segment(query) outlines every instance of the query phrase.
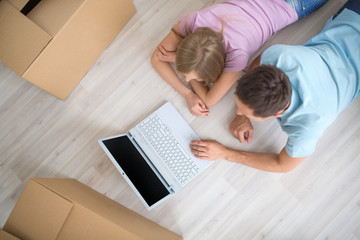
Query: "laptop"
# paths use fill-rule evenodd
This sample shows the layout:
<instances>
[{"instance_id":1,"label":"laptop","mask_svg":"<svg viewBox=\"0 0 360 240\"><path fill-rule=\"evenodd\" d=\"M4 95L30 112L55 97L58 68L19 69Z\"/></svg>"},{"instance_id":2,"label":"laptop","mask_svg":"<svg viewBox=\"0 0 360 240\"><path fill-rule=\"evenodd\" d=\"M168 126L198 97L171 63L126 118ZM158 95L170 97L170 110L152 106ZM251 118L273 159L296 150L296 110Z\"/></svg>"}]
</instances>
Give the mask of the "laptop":
<instances>
[{"instance_id":1,"label":"laptop","mask_svg":"<svg viewBox=\"0 0 360 240\"><path fill-rule=\"evenodd\" d=\"M97 141L121 174L132 188L145 206L149 210L161 203L178 191L212 164L213 162L195 158L191 152L189 147L191 140L198 140L199 138L189 125L170 102L167 102L126 133L115 136L103 138Z\"/></svg>"}]
</instances>

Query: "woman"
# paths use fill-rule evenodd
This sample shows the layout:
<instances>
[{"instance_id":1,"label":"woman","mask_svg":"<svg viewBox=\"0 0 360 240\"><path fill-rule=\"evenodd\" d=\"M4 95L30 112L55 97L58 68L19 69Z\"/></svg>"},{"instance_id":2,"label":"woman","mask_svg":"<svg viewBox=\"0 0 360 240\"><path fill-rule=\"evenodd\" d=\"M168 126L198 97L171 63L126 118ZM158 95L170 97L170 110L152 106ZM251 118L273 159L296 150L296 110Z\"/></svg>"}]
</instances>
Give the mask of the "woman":
<instances>
[{"instance_id":1,"label":"woman","mask_svg":"<svg viewBox=\"0 0 360 240\"><path fill-rule=\"evenodd\" d=\"M249 59L261 46L267 40L277 31L305 16L324 4L328 0L266 0L233 0L217 4L185 16L173 27L171 32L165 37L154 52L151 59L152 65L162 78L166 81L184 97L191 112L196 116L208 116L210 107L221 99L241 75L246 66ZM175 63L176 69L192 87L193 91L187 87L172 68L170 63Z\"/></svg>"}]
</instances>

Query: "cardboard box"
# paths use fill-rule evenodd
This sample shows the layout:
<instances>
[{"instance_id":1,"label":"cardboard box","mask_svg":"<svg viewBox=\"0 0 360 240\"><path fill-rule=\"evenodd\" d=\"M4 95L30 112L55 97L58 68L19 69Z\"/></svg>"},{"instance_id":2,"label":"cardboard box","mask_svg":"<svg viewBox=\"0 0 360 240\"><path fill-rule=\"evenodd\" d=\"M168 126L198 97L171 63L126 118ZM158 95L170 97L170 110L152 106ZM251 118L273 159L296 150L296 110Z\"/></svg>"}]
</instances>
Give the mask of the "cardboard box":
<instances>
[{"instance_id":1,"label":"cardboard box","mask_svg":"<svg viewBox=\"0 0 360 240\"><path fill-rule=\"evenodd\" d=\"M0 229L0 240L20 240L20 239Z\"/></svg>"},{"instance_id":2,"label":"cardboard box","mask_svg":"<svg viewBox=\"0 0 360 240\"><path fill-rule=\"evenodd\" d=\"M97 59L136 11L132 0L29 0L1 0L0 5L0 60L20 76L61 99L65 99L86 73ZM38 4L25 16L20 11L27 12L34 2Z\"/></svg>"},{"instance_id":3,"label":"cardboard box","mask_svg":"<svg viewBox=\"0 0 360 240\"><path fill-rule=\"evenodd\" d=\"M73 239L80 240L104 240L127 239L131 240L148 239L152 239L156 240L165 239L170 240L183 238L149 220L73 179L56 179L34 178L29 181L0 233L0 239L16 239L16 237L23 240L69 240ZM6 238L6 234L11 237Z\"/></svg>"}]
</instances>

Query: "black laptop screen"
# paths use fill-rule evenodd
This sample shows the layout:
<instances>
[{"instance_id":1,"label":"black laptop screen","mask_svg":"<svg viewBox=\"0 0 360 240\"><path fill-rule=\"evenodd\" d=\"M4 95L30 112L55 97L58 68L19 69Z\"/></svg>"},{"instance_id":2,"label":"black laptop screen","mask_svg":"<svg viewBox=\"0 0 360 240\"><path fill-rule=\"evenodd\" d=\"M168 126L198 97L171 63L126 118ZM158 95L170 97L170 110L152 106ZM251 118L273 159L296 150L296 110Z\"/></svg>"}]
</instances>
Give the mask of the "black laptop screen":
<instances>
[{"instance_id":1,"label":"black laptop screen","mask_svg":"<svg viewBox=\"0 0 360 240\"><path fill-rule=\"evenodd\" d=\"M126 135L102 141L107 148L113 157L144 199L149 206L151 206L163 198L170 194L166 187L163 184L141 155L137 150L128 137Z\"/></svg>"}]
</instances>

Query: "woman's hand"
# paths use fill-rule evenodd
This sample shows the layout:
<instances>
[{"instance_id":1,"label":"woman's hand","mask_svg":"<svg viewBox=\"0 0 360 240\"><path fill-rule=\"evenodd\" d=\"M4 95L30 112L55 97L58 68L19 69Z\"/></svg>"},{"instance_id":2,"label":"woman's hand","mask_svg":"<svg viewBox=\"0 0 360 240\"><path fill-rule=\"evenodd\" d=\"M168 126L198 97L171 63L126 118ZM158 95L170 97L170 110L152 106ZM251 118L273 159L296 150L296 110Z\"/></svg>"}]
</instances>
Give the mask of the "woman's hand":
<instances>
[{"instance_id":1,"label":"woman's hand","mask_svg":"<svg viewBox=\"0 0 360 240\"><path fill-rule=\"evenodd\" d=\"M198 141L192 140L190 146L191 150L195 157L202 159L214 161L223 159L222 160L226 159L226 155L228 150L225 146L218 142L214 140L204 140Z\"/></svg>"},{"instance_id":2,"label":"woman's hand","mask_svg":"<svg viewBox=\"0 0 360 240\"><path fill-rule=\"evenodd\" d=\"M165 62L171 63L175 63L176 56L176 52L174 51L169 51L165 49L162 45L159 45L155 51L156 55L159 59L160 61Z\"/></svg>"},{"instance_id":3,"label":"woman's hand","mask_svg":"<svg viewBox=\"0 0 360 240\"><path fill-rule=\"evenodd\" d=\"M229 130L230 128L230 131L233 135L236 138L242 143L246 141L247 141L249 144L253 136L253 127L249 119L245 116L241 115L237 115L230 125Z\"/></svg>"},{"instance_id":4,"label":"woman's hand","mask_svg":"<svg viewBox=\"0 0 360 240\"><path fill-rule=\"evenodd\" d=\"M209 110L205 104L195 93L191 92L189 94L185 96L186 101L189 108L189 109L193 115L200 117L207 117L209 113Z\"/></svg>"}]
</instances>

